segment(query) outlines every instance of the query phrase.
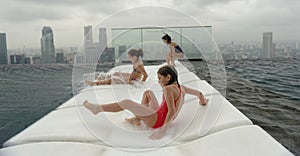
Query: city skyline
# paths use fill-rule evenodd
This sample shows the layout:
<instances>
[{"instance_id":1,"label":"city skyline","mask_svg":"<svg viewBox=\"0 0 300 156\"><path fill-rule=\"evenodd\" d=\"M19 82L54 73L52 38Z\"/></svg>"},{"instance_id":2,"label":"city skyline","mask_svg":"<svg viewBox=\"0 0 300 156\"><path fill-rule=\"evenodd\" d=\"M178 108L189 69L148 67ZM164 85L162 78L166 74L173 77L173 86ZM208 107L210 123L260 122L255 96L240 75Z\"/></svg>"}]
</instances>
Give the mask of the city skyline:
<instances>
[{"instance_id":1,"label":"city skyline","mask_svg":"<svg viewBox=\"0 0 300 156\"><path fill-rule=\"evenodd\" d=\"M183 2L176 0L165 0L161 1L155 0L150 2L133 0L118 1L118 0L109 2L103 1L92 1L88 3L79 0L71 1L50 1L44 0L40 1L34 0L25 1L15 0L8 1L0 0L1 6L7 6L0 10L0 32L7 34L7 44L8 49L15 49L25 47L39 48L40 29L45 25L51 26L55 31L55 45L58 47L72 46L77 47L82 43L83 39L82 27L86 25L95 25L116 12L127 9L152 5L153 6L165 7L184 12L192 16L204 25L212 25L214 30L213 35L218 43L228 42L252 42L261 41L261 34L264 32L273 32L273 36L274 42L278 41L295 40L299 41L300 31L298 31L300 26L300 21L298 17L300 2L295 0L277 0L273 1L269 0L227 0L201 1L191 0L187 2ZM162 13L161 16L168 16L171 18L174 16ZM21 24L23 29L19 29ZM141 23L144 21L136 21Z\"/></svg>"},{"instance_id":2,"label":"city skyline","mask_svg":"<svg viewBox=\"0 0 300 156\"><path fill-rule=\"evenodd\" d=\"M107 47L104 49L103 54L100 58L98 52L103 48L103 44L100 42L94 42L92 36L93 30L92 26L85 26L84 29L85 39L84 43L84 48L78 51L78 49L74 47L70 47L67 49L54 48L53 41L53 32L51 28L52 27L44 26L42 31L41 46L45 45L46 53L46 57L43 58L43 52L41 52L43 48L40 49L40 54L34 53L26 54L26 49L23 49L23 52L11 53L8 50L9 59L9 64L38 64L67 63L71 64L75 62L80 63L96 63L99 61L103 62L112 61L122 55L126 50L129 45L123 42L127 39L120 37L111 44L117 44L117 46ZM262 35L262 39L261 44L253 43L255 44L248 44L233 42L229 44L220 44L220 51L222 55L225 60L232 59L268 59L272 58L276 59L285 58L300 58L299 44L298 42L290 43L292 42L273 44L272 39L272 32L264 32ZM105 28L99 28L99 31L95 31L94 33L99 34L99 41L104 41L104 46L107 39L106 36L106 32ZM191 49L193 53L195 50L191 47L184 43L184 48L187 55L191 55ZM49 57L48 51L52 51L53 57ZM142 35L149 39L148 33ZM161 47L156 50L151 49L150 51L159 51ZM191 56L189 56L190 59L196 59ZM133 31L133 33L139 33L141 32ZM117 41L119 40L122 42L121 44ZM33 49L29 48L32 52ZM44 40L47 43L43 43ZM150 58L148 55L148 59Z\"/></svg>"}]
</instances>

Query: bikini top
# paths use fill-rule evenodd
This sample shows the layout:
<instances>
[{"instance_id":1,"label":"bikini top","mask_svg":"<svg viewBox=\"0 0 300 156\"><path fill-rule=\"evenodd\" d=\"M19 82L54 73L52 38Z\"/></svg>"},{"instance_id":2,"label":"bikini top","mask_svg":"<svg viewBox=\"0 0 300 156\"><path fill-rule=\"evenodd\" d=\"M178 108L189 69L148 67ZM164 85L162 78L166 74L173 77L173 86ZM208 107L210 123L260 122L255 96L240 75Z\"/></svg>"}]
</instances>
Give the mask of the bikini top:
<instances>
[{"instance_id":1,"label":"bikini top","mask_svg":"<svg viewBox=\"0 0 300 156\"><path fill-rule=\"evenodd\" d=\"M137 66L136 68L133 64L133 71L139 74L141 74L141 71L137 70Z\"/></svg>"}]
</instances>

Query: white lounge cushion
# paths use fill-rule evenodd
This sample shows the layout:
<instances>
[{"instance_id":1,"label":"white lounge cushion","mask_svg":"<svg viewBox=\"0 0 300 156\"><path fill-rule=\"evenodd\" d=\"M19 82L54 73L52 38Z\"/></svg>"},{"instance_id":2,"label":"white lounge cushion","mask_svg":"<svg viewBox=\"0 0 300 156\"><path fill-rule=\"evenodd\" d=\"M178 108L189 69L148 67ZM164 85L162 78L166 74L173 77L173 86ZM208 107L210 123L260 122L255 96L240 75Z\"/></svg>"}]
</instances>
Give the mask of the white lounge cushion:
<instances>
[{"instance_id":1,"label":"white lounge cushion","mask_svg":"<svg viewBox=\"0 0 300 156\"><path fill-rule=\"evenodd\" d=\"M105 113L98 115L91 114L88 110L83 107L75 107L59 109L50 113L20 133L4 143L4 146L8 146L34 142L60 141L83 142L91 142L99 144L107 143L117 145L120 147L155 147L159 144L167 144L172 141L173 145L196 139L202 136L223 130L229 128L239 126L252 124L252 122L230 104L225 98L220 95L214 95L210 97L210 103L206 107L199 106L197 98L188 102L183 106L182 110L174 121L171 129L169 130L167 135L160 141L148 143L148 138L153 132L143 127L137 128L123 121L126 117L130 117L130 114L126 111L115 113ZM131 142L127 142L126 139L135 140ZM82 97L80 104L85 100ZM99 139L93 135L100 137ZM173 141L175 137L176 141Z\"/></svg>"},{"instance_id":2,"label":"white lounge cushion","mask_svg":"<svg viewBox=\"0 0 300 156\"><path fill-rule=\"evenodd\" d=\"M47 142L33 143L21 145L0 149L0 156L36 156L40 155L47 156L80 156L84 155L93 156L110 156L117 155L136 156L140 155L147 156L151 156L155 155L158 156L167 155L178 156L193 155L216 156L222 155L227 156L268 156L292 156L292 154L273 138L258 126L250 125L252 126L243 126L226 130L183 144L175 146L162 147L154 149L139 149L136 151L133 149L121 149L105 146L85 143L63 142Z\"/></svg>"},{"instance_id":3,"label":"white lounge cushion","mask_svg":"<svg viewBox=\"0 0 300 156\"><path fill-rule=\"evenodd\" d=\"M209 98L209 102L207 106L198 106L198 99L193 100L184 104L180 113L174 122L174 125L179 127L185 123L190 122L186 128L173 144L181 143L190 141L203 136L211 134L230 128L237 127L245 125L252 125L253 123L244 115L238 110L227 100L221 95L213 95L208 97Z\"/></svg>"}]
</instances>

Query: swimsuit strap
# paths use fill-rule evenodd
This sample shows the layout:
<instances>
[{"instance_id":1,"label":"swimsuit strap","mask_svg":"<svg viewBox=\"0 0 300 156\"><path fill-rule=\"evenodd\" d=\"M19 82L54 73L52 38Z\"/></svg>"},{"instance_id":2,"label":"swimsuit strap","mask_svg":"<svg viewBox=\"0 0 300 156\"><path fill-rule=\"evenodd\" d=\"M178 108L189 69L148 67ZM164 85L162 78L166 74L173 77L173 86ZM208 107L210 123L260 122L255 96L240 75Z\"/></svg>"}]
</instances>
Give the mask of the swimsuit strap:
<instances>
[{"instance_id":1,"label":"swimsuit strap","mask_svg":"<svg viewBox=\"0 0 300 156\"><path fill-rule=\"evenodd\" d=\"M180 91L178 97L173 101L176 101L177 103L177 101L180 97L182 93L181 87L179 86L178 85L179 91ZM163 102L165 99L164 94L162 97L163 97Z\"/></svg>"},{"instance_id":2,"label":"swimsuit strap","mask_svg":"<svg viewBox=\"0 0 300 156\"><path fill-rule=\"evenodd\" d=\"M177 103L177 101L180 97L182 93L181 87L179 86L178 85L179 91L180 91L178 96L175 100Z\"/></svg>"}]
</instances>

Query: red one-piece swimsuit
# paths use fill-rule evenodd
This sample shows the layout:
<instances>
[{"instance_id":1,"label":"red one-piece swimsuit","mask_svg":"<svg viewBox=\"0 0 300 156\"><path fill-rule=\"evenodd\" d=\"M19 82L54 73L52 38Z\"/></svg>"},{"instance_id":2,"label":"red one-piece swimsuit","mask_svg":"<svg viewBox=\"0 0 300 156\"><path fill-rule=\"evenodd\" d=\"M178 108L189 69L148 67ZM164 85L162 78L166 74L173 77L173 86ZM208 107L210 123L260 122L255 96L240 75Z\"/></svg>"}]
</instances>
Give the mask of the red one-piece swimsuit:
<instances>
[{"instance_id":1,"label":"red one-piece swimsuit","mask_svg":"<svg viewBox=\"0 0 300 156\"><path fill-rule=\"evenodd\" d=\"M159 108L158 107L156 114L157 112L157 120L155 124L152 128L158 128L162 126L163 126L164 123L168 112L168 109L166 101L164 96L163 95L163 100ZM174 100L174 104L176 108L176 106L177 102L181 95L181 87L179 86L180 93L178 97Z\"/></svg>"}]
</instances>

